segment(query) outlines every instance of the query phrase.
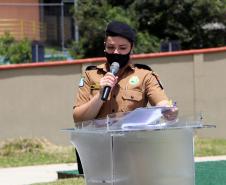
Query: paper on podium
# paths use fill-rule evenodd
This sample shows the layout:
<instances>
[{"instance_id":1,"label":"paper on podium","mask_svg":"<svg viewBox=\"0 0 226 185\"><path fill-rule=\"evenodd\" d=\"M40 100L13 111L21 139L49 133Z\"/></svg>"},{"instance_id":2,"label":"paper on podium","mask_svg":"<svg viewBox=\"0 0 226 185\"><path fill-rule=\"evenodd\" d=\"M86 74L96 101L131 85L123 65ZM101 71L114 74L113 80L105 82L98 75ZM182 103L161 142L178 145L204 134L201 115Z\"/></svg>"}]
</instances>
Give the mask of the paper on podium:
<instances>
[{"instance_id":1,"label":"paper on podium","mask_svg":"<svg viewBox=\"0 0 226 185\"><path fill-rule=\"evenodd\" d=\"M149 108L145 109L141 108L136 109L133 111L129 113L121 120L122 122L121 128L124 129L128 129L147 128L147 126L150 130L152 128L154 129L160 127L162 127L166 125L166 122L161 122L161 120L163 116L162 112L165 110L170 109L166 107L152 107L154 108Z\"/></svg>"}]
</instances>

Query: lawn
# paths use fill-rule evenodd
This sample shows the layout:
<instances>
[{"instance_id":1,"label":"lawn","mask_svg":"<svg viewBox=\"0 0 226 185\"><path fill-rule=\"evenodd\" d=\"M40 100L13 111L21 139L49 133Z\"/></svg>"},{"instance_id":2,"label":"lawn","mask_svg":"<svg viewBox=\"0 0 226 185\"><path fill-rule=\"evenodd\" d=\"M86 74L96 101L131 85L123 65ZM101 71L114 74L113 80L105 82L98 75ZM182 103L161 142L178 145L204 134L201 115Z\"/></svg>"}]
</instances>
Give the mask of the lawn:
<instances>
[{"instance_id":1,"label":"lawn","mask_svg":"<svg viewBox=\"0 0 226 185\"><path fill-rule=\"evenodd\" d=\"M31 185L85 185L85 182L83 178L68 178L70 179L65 179L54 181L56 182L44 183L37 183Z\"/></svg>"},{"instance_id":2,"label":"lawn","mask_svg":"<svg viewBox=\"0 0 226 185\"><path fill-rule=\"evenodd\" d=\"M16 139L11 139L4 141L3 140L0 144L0 167L12 167L21 166L36 165L45 164L66 163L71 163L76 162L75 155L75 151L73 146L64 147L55 145L51 143L45 139L37 138L18 138Z\"/></svg>"},{"instance_id":3,"label":"lawn","mask_svg":"<svg viewBox=\"0 0 226 185\"><path fill-rule=\"evenodd\" d=\"M213 156L222 155L226 155L226 139L219 139L201 138L195 137L195 155L196 157L207 156Z\"/></svg>"}]
</instances>

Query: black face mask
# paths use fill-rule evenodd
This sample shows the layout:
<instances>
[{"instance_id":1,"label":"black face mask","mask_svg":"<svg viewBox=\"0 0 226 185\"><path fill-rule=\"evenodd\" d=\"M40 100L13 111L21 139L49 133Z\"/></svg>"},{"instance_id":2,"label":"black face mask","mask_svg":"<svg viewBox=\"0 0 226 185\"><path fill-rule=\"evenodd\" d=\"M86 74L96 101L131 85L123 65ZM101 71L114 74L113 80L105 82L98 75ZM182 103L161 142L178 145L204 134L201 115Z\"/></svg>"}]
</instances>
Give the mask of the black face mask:
<instances>
[{"instance_id":1,"label":"black face mask","mask_svg":"<svg viewBox=\"0 0 226 185\"><path fill-rule=\"evenodd\" d=\"M106 52L105 51L105 55L107 59L108 64L110 65L114 62L115 62L119 63L120 67L121 68L122 68L128 64L130 57L130 51L129 53L124 55L120 54L110 54Z\"/></svg>"}]
</instances>

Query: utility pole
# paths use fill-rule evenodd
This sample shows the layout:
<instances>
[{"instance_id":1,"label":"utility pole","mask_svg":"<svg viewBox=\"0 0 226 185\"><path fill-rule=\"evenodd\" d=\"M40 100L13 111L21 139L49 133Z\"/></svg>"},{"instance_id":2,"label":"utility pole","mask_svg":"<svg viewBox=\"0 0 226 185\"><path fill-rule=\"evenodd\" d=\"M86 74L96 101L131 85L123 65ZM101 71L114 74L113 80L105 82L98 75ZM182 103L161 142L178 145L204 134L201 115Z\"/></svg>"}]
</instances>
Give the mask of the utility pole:
<instances>
[{"instance_id":1,"label":"utility pole","mask_svg":"<svg viewBox=\"0 0 226 185\"><path fill-rule=\"evenodd\" d=\"M64 48L65 43L64 36L64 1L62 0L61 3L61 43L62 51L64 51L65 47Z\"/></svg>"},{"instance_id":2,"label":"utility pole","mask_svg":"<svg viewBox=\"0 0 226 185\"><path fill-rule=\"evenodd\" d=\"M74 38L75 36L75 41L78 42L79 40L79 29L76 18L75 17L74 15L74 25L75 33ZM75 12L78 8L77 0L74 0L74 4Z\"/></svg>"}]
</instances>

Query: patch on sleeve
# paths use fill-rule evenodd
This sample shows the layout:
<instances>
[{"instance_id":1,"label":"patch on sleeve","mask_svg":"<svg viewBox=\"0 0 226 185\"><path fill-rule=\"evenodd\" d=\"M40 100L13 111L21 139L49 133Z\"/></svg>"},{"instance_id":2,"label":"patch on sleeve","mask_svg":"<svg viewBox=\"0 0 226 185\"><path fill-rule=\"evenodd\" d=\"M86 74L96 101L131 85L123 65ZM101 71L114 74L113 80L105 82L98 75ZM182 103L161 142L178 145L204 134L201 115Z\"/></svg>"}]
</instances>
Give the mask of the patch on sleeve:
<instances>
[{"instance_id":1,"label":"patch on sleeve","mask_svg":"<svg viewBox=\"0 0 226 185\"><path fill-rule=\"evenodd\" d=\"M84 85L84 77L82 76L79 82L79 87L83 87Z\"/></svg>"}]
</instances>

